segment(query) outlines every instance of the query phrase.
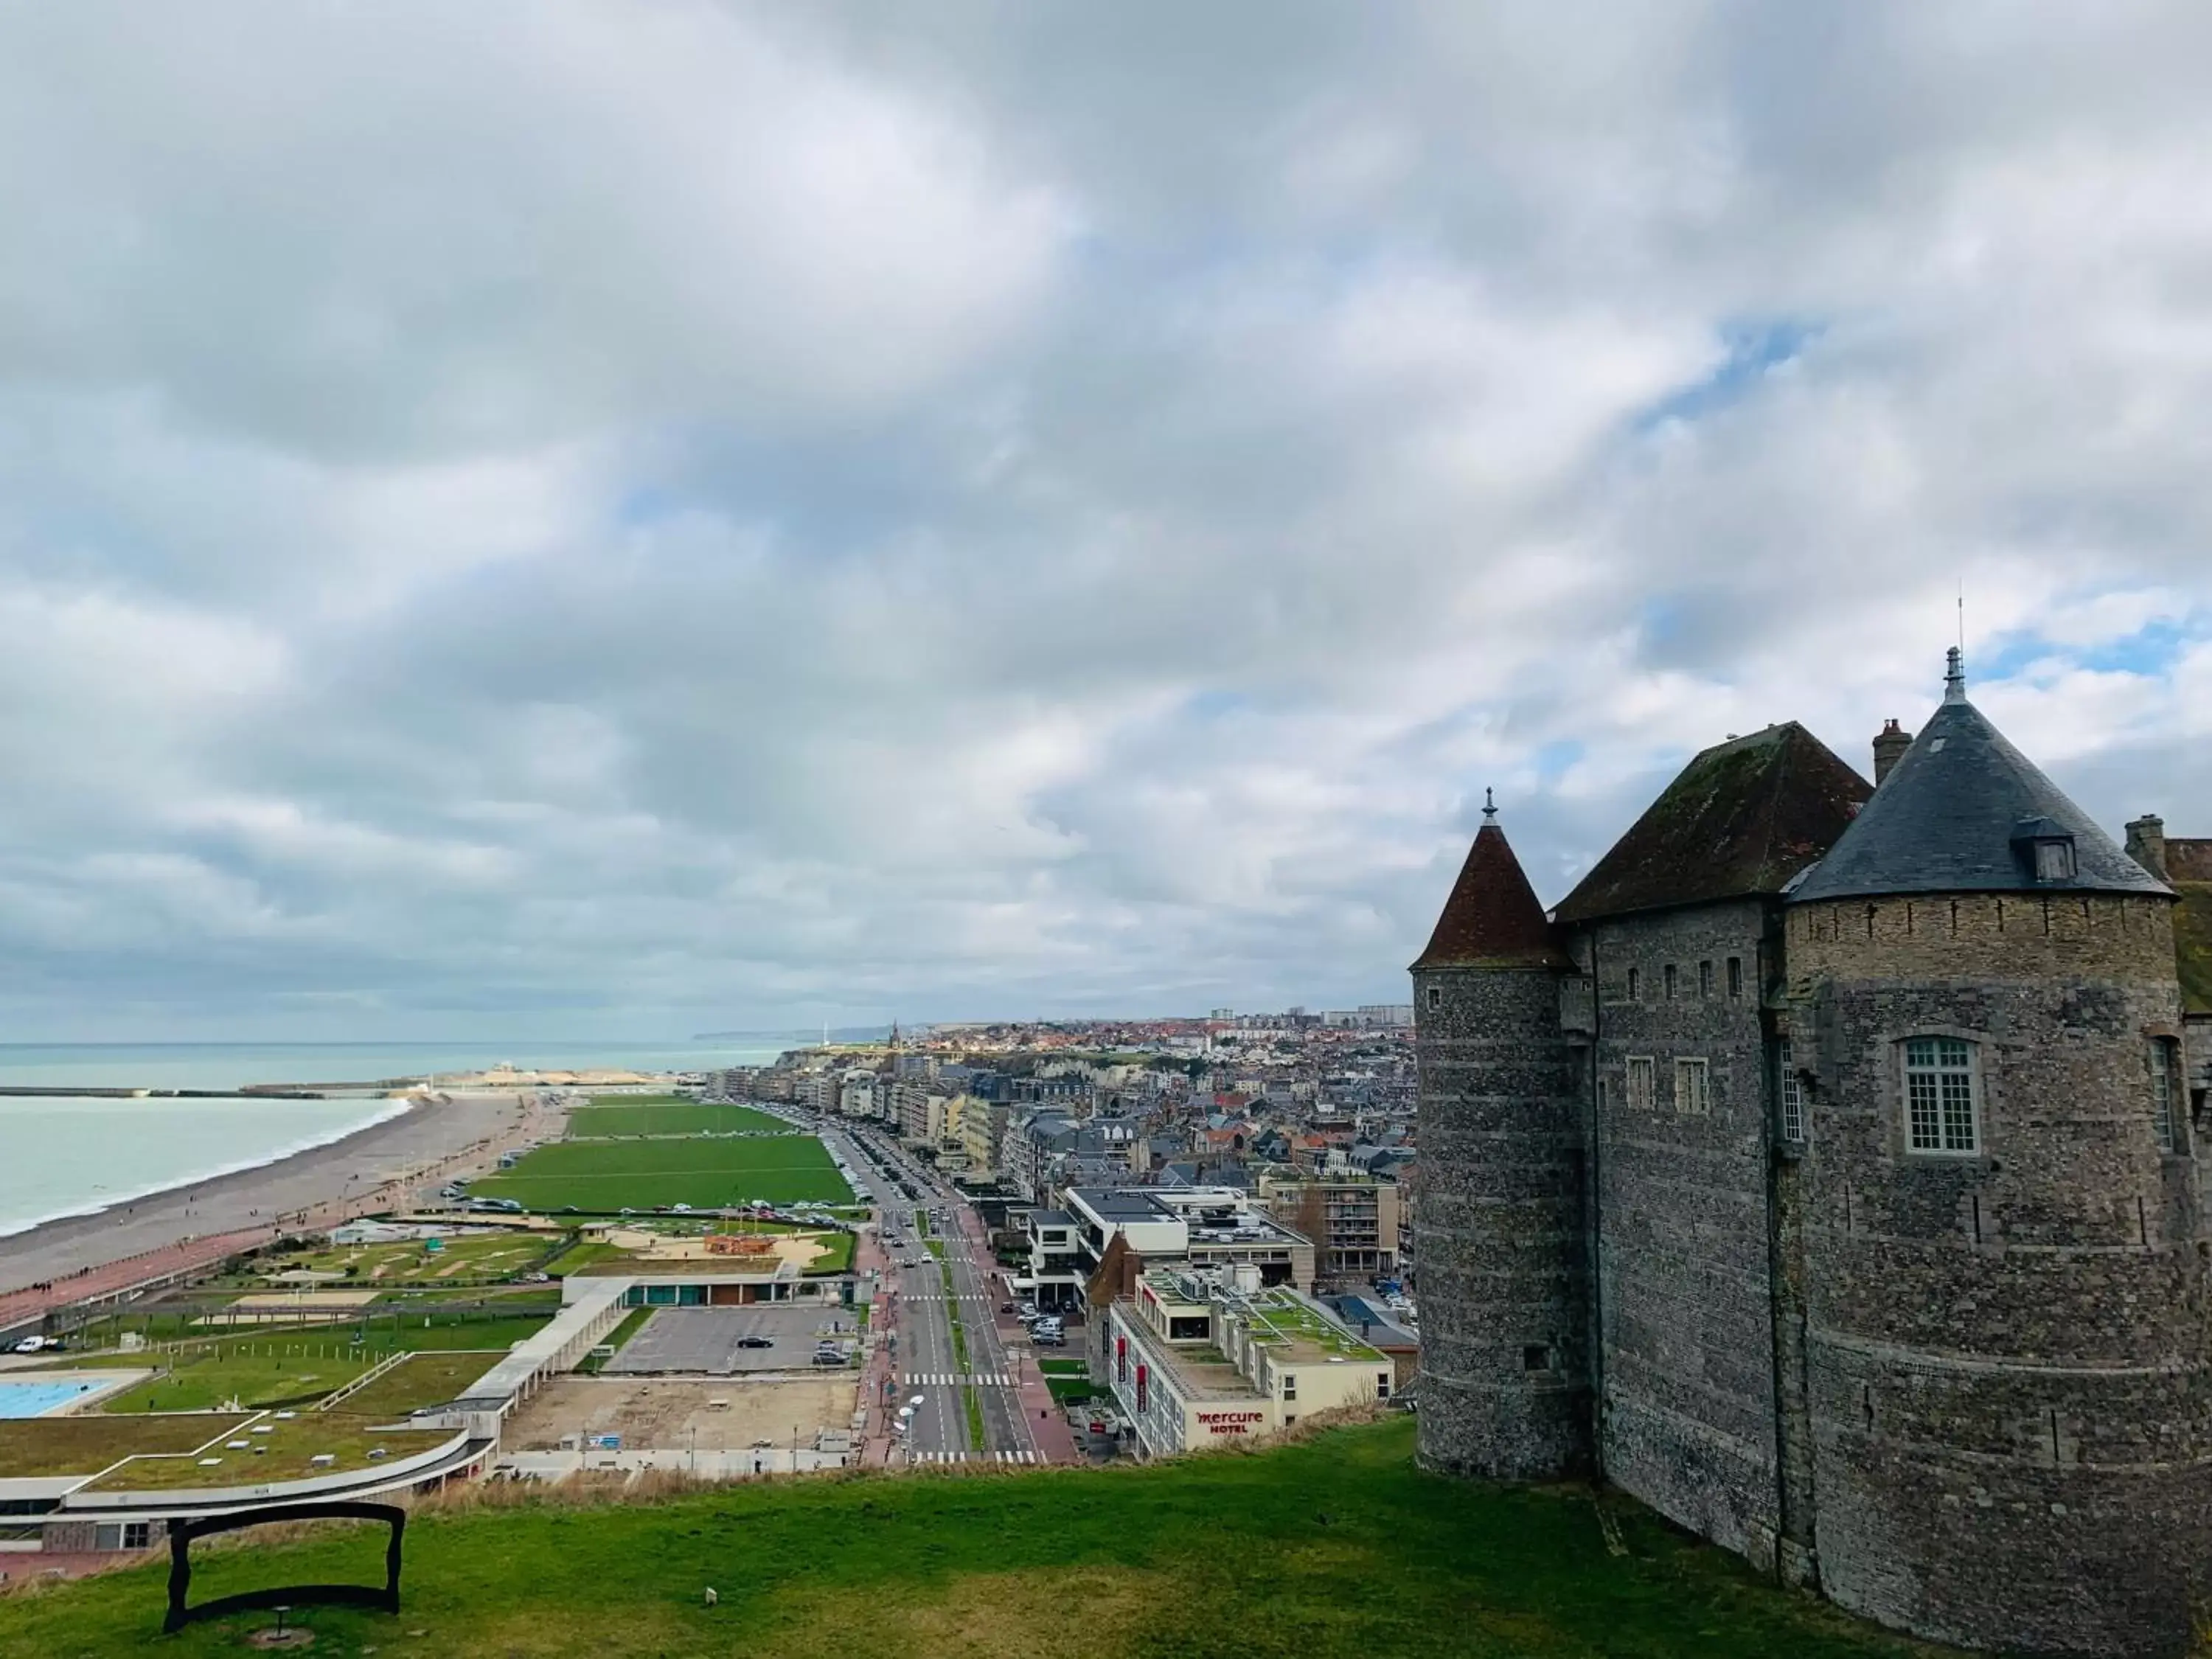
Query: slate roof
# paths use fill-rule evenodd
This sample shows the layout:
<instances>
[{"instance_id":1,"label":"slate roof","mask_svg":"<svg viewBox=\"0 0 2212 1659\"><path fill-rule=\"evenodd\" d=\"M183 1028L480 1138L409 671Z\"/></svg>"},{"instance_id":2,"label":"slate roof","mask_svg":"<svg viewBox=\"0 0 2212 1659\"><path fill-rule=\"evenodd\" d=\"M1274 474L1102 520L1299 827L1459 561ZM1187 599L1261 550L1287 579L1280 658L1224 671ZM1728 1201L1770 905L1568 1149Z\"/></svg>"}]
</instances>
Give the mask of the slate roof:
<instances>
[{"instance_id":1,"label":"slate roof","mask_svg":"<svg viewBox=\"0 0 2212 1659\"><path fill-rule=\"evenodd\" d=\"M1789 882L1836 844L1872 791L1868 782L1801 725L1793 720L1700 751L1561 903L1555 915L1561 923L1781 891Z\"/></svg>"},{"instance_id":2,"label":"slate roof","mask_svg":"<svg viewBox=\"0 0 2212 1659\"><path fill-rule=\"evenodd\" d=\"M1495 808L1486 808L1486 817L1424 951L1412 965L1412 971L1443 967L1563 967L1571 965L1533 890L1494 817Z\"/></svg>"},{"instance_id":3,"label":"slate roof","mask_svg":"<svg viewBox=\"0 0 2212 1659\"><path fill-rule=\"evenodd\" d=\"M1833 848L1790 896L1792 902L1911 892L2039 890L2167 893L2170 890L2127 854L1968 701L1956 671L1945 699ZM2075 875L2039 882L2018 839L2025 833L2071 835L2075 843Z\"/></svg>"},{"instance_id":4,"label":"slate roof","mask_svg":"<svg viewBox=\"0 0 2212 1659\"><path fill-rule=\"evenodd\" d=\"M2170 881L2179 899L2174 915L2179 975L2185 1008L2191 1014L2212 1015L2212 840L2168 840L2166 844L2166 862Z\"/></svg>"}]
</instances>

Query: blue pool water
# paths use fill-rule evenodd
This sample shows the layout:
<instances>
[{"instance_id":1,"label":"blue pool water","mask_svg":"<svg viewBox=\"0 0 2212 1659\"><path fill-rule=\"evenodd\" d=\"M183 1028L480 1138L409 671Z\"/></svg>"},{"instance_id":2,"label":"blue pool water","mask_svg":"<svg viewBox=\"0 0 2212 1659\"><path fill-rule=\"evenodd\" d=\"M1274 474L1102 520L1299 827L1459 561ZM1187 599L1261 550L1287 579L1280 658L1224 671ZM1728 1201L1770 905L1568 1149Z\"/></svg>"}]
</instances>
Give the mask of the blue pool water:
<instances>
[{"instance_id":1,"label":"blue pool water","mask_svg":"<svg viewBox=\"0 0 2212 1659\"><path fill-rule=\"evenodd\" d=\"M99 1383L86 1381L46 1382L0 1380L0 1419L35 1418L76 1400L100 1387Z\"/></svg>"}]
</instances>

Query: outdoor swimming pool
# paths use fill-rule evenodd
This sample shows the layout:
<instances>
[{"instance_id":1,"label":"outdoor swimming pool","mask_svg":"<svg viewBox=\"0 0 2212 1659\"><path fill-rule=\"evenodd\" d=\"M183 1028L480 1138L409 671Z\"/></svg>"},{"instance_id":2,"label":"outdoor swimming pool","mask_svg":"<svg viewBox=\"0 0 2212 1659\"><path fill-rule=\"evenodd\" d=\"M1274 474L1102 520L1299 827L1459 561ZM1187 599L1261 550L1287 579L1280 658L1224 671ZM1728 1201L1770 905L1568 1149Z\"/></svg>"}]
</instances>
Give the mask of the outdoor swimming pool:
<instances>
[{"instance_id":1,"label":"outdoor swimming pool","mask_svg":"<svg viewBox=\"0 0 2212 1659\"><path fill-rule=\"evenodd\" d=\"M100 1381L76 1378L63 1381L25 1381L0 1379L0 1419L36 1418L75 1401L87 1395L105 1390L108 1384Z\"/></svg>"}]
</instances>

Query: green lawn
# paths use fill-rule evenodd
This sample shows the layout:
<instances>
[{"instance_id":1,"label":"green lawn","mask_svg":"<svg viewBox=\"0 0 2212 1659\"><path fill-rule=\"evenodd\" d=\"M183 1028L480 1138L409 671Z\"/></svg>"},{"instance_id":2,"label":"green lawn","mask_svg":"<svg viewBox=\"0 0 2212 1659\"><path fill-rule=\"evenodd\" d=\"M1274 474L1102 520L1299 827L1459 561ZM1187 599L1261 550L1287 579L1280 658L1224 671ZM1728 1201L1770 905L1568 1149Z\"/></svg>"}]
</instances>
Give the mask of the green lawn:
<instances>
[{"instance_id":1,"label":"green lawn","mask_svg":"<svg viewBox=\"0 0 2212 1659\"><path fill-rule=\"evenodd\" d=\"M244 1407L290 1405L316 1401L365 1371L380 1356L349 1344L340 1335L309 1339L266 1336L206 1344L180 1355L138 1357L141 1364L167 1364L173 1367L167 1375L153 1377L106 1401L100 1409L108 1413L199 1411L218 1407L234 1398Z\"/></svg>"},{"instance_id":2,"label":"green lawn","mask_svg":"<svg viewBox=\"0 0 2212 1659\"><path fill-rule=\"evenodd\" d=\"M578 1109L569 1116L567 1133L570 1139L615 1136L683 1136L742 1131L770 1133L799 1133L790 1123L749 1107L638 1098L634 1103L618 1097L601 1097L592 1108Z\"/></svg>"},{"instance_id":3,"label":"green lawn","mask_svg":"<svg viewBox=\"0 0 2212 1659\"><path fill-rule=\"evenodd\" d=\"M757 1139L561 1142L532 1152L509 1172L485 1177L471 1187L475 1195L514 1199L537 1211L550 1211L570 1206L583 1212L605 1213L682 1203L702 1209L762 1199L775 1202L850 1200L851 1193L818 1139L798 1134Z\"/></svg>"},{"instance_id":4,"label":"green lawn","mask_svg":"<svg viewBox=\"0 0 2212 1659\"><path fill-rule=\"evenodd\" d=\"M60 1417L9 1422L0 1432L0 1478L95 1474L122 1458L143 1453L185 1453L227 1436L248 1419L245 1415L198 1414L121 1419L89 1413Z\"/></svg>"},{"instance_id":5,"label":"green lawn","mask_svg":"<svg viewBox=\"0 0 2212 1659\"><path fill-rule=\"evenodd\" d=\"M94 1483L90 1490L112 1492L246 1486L309 1478L316 1474L360 1471L432 1449L453 1438L454 1430L378 1431L369 1419L351 1416L340 1410L327 1413L304 1412L290 1419L264 1419L270 1432L258 1435L249 1428L191 1456L137 1457L118 1466ZM313 1462L320 1455L335 1460L327 1465Z\"/></svg>"},{"instance_id":6,"label":"green lawn","mask_svg":"<svg viewBox=\"0 0 2212 1659\"><path fill-rule=\"evenodd\" d=\"M332 1409L377 1423L394 1423L413 1410L455 1400L505 1356L505 1349L493 1351L457 1351L417 1354L404 1361L345 1399Z\"/></svg>"},{"instance_id":7,"label":"green lawn","mask_svg":"<svg viewBox=\"0 0 2212 1659\"><path fill-rule=\"evenodd\" d=\"M816 1257L805 1271L811 1275L845 1272L851 1269L856 1241L854 1235L839 1231L830 1231L811 1235L815 1241L823 1248L825 1253Z\"/></svg>"},{"instance_id":8,"label":"green lawn","mask_svg":"<svg viewBox=\"0 0 2212 1659\"><path fill-rule=\"evenodd\" d=\"M519 1492L514 1506L418 1510L407 1528L404 1610L397 1619L352 1608L295 1609L322 1654L410 1659L463 1653L557 1659L742 1653L749 1659L809 1659L862 1645L872 1659L1019 1654L1035 1659L1893 1659L1930 1650L1882 1636L1809 1596L1784 1591L1622 1498L1607 1498L1626 1553L1612 1555L1586 1489L1499 1487L1419 1474L1412 1465L1413 1423L1401 1419L1259 1454L1221 1454L1139 1468L969 1475L865 1477L732 1486L682 1499L588 1508ZM165 1562L0 1599L0 1656L26 1659L98 1659L143 1650L187 1659L243 1651L241 1632L273 1625L272 1613L246 1614L160 1638ZM381 1532L323 1534L211 1555L203 1595L373 1573Z\"/></svg>"},{"instance_id":9,"label":"green lawn","mask_svg":"<svg viewBox=\"0 0 2212 1659\"><path fill-rule=\"evenodd\" d=\"M1041 1358L1036 1362L1039 1371L1047 1376L1087 1376L1089 1369L1088 1361L1068 1358Z\"/></svg>"},{"instance_id":10,"label":"green lawn","mask_svg":"<svg viewBox=\"0 0 2212 1659\"><path fill-rule=\"evenodd\" d=\"M500 1233L262 1255L255 1260L255 1289L283 1288L269 1283L275 1274L301 1271L344 1276L326 1284L331 1290L356 1291L411 1283L438 1284L459 1279L501 1279L532 1267L555 1244L553 1237L513 1233Z\"/></svg>"},{"instance_id":11,"label":"green lawn","mask_svg":"<svg viewBox=\"0 0 2212 1659\"><path fill-rule=\"evenodd\" d=\"M575 1368L579 1372L588 1375L599 1373L609 1358L635 1335L656 1310L649 1307L641 1307L630 1310L602 1343L596 1346L612 1351L604 1357L596 1352L586 1354Z\"/></svg>"},{"instance_id":12,"label":"green lawn","mask_svg":"<svg viewBox=\"0 0 2212 1659\"><path fill-rule=\"evenodd\" d=\"M1086 1378L1074 1378L1048 1376L1045 1380L1053 1400L1061 1405L1085 1403L1096 1397L1104 1399L1103 1392L1095 1389Z\"/></svg>"}]
</instances>

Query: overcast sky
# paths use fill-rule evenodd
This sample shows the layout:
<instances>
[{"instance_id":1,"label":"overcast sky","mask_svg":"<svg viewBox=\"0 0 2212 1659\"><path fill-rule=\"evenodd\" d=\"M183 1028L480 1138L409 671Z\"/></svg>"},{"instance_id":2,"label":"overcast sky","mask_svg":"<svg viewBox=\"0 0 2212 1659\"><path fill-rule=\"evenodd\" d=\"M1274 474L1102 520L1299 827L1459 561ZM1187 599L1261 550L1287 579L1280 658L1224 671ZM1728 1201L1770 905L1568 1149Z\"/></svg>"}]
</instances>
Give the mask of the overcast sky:
<instances>
[{"instance_id":1,"label":"overcast sky","mask_svg":"<svg viewBox=\"0 0 2212 1659\"><path fill-rule=\"evenodd\" d=\"M712 1027L1397 1001L1492 785L1539 892L1553 902L1697 747L1794 717L1859 767L1884 716L1917 726L1935 702L1961 582L1975 699L2109 827L2154 808L2181 835L2212 826L2212 7L2173 3L1427 4L629 3L0 3L0 1040L671 1036Z\"/></svg>"}]
</instances>

